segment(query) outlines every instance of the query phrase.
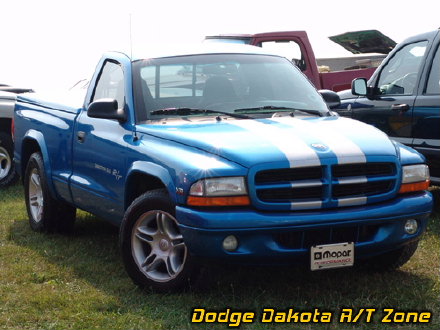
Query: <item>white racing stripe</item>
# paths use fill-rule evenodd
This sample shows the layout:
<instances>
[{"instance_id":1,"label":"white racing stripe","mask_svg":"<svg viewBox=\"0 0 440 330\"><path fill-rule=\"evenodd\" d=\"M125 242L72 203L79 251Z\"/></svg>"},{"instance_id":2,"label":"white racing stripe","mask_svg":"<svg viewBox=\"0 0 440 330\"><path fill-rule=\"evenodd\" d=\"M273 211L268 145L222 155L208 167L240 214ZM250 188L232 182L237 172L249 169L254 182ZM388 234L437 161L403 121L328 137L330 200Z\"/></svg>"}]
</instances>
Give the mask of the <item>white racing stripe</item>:
<instances>
[{"instance_id":1,"label":"white racing stripe","mask_svg":"<svg viewBox=\"0 0 440 330\"><path fill-rule=\"evenodd\" d=\"M262 123L255 120L246 120L240 121L231 121L230 124L238 126L259 136L273 144L276 147L284 154L288 161L291 168L296 167L313 166L317 166L321 165L320 160L316 152L292 131L292 132L287 131L274 126L274 125Z\"/></svg>"},{"instance_id":2,"label":"white racing stripe","mask_svg":"<svg viewBox=\"0 0 440 330\"><path fill-rule=\"evenodd\" d=\"M324 121L319 121L311 123L306 120L301 120L301 124L289 118L273 118L270 120L296 128L306 129L310 135L315 137L323 143L329 147L331 151L335 154L338 160L338 164L355 163L366 163L366 158L364 153L358 145L339 132L345 128L340 125L335 125L335 122L331 123ZM346 126L348 123L344 123Z\"/></svg>"}]
</instances>

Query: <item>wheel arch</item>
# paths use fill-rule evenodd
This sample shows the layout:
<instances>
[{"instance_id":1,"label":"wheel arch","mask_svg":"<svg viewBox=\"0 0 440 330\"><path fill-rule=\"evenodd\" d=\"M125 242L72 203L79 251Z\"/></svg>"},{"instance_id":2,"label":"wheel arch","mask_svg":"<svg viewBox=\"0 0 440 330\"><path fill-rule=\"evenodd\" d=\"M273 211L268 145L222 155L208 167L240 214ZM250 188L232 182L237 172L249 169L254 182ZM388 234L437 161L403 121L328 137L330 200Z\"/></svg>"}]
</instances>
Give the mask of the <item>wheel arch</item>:
<instances>
[{"instance_id":1,"label":"wheel arch","mask_svg":"<svg viewBox=\"0 0 440 330\"><path fill-rule=\"evenodd\" d=\"M177 202L176 197L176 190L174 181L168 171L163 167L155 163L140 161L135 161L128 171L125 189L125 202L124 208L126 211L133 201L142 194L148 191L162 188L166 189L171 200L174 204Z\"/></svg>"},{"instance_id":2,"label":"wheel arch","mask_svg":"<svg viewBox=\"0 0 440 330\"><path fill-rule=\"evenodd\" d=\"M47 183L52 196L56 196L52 180L50 160L49 155L43 134L41 132L33 130L29 130L25 135L22 142L21 147L20 172L21 176L24 180L25 171L29 160L32 154L36 152L41 152L42 155Z\"/></svg>"}]
</instances>

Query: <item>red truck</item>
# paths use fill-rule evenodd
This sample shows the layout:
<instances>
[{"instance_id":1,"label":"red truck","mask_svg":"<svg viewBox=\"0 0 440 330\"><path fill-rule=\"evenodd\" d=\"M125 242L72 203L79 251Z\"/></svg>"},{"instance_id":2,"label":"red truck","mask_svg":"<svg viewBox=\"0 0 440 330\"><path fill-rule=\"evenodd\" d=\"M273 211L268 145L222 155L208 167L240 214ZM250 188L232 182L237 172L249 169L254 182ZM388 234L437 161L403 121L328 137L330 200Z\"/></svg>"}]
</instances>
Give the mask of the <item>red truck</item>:
<instances>
[{"instance_id":1,"label":"red truck","mask_svg":"<svg viewBox=\"0 0 440 330\"><path fill-rule=\"evenodd\" d=\"M353 79L362 77L368 79L374 72L380 61L376 65L373 63L372 67L348 70L329 72L319 72L315 55L307 34L305 31L287 31L283 32L276 32L253 34L234 34L211 36L205 37L205 42L223 42L247 44L257 46L271 50L292 60L305 75L307 76L317 89L329 89L337 92L342 90L351 88L351 83ZM330 38L348 50L354 53L364 53L372 50L377 53L382 53L387 54L393 47L393 41L376 30L351 32ZM382 48L378 47L371 48L371 44L380 46L385 45Z\"/></svg>"}]
</instances>

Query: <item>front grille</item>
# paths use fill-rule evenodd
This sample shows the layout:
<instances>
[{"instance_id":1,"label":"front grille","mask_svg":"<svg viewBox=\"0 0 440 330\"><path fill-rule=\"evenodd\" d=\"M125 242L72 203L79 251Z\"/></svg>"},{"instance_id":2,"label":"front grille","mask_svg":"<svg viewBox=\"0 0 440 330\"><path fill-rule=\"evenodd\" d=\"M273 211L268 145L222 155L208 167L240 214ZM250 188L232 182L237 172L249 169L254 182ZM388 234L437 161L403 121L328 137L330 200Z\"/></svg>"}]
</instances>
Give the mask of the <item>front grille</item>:
<instances>
[{"instance_id":1,"label":"front grille","mask_svg":"<svg viewBox=\"0 0 440 330\"><path fill-rule=\"evenodd\" d=\"M255 179L256 184L276 183L303 180L321 179L323 175L323 166L313 166L315 167L292 168L269 170L260 171L256 174Z\"/></svg>"},{"instance_id":2,"label":"front grille","mask_svg":"<svg viewBox=\"0 0 440 330\"><path fill-rule=\"evenodd\" d=\"M258 190L257 195L260 200L270 202L283 201L287 200L308 199L318 199L322 198L323 192L323 186L317 186L315 187L307 187L292 189L294 188L272 189L264 189Z\"/></svg>"},{"instance_id":3,"label":"front grille","mask_svg":"<svg viewBox=\"0 0 440 330\"><path fill-rule=\"evenodd\" d=\"M312 246L326 244L349 242L359 243L373 240L379 229L379 225L359 225L355 226L337 227L322 229L295 231L274 234L274 239L278 244L284 248L293 249L308 249Z\"/></svg>"},{"instance_id":4,"label":"front grille","mask_svg":"<svg viewBox=\"0 0 440 330\"><path fill-rule=\"evenodd\" d=\"M394 185L394 181L390 180L385 180L387 181L370 182L355 184L335 185L333 188L333 196L336 198L340 198L358 196L369 196L381 193L381 194L386 193L392 190Z\"/></svg>"},{"instance_id":5,"label":"front grille","mask_svg":"<svg viewBox=\"0 0 440 330\"><path fill-rule=\"evenodd\" d=\"M305 167L262 170L255 173L254 179L256 196L259 202L264 204L263 207L272 204L276 206L285 205L279 209L292 209L325 208L365 204L369 202L375 202L391 198L396 187L397 173L395 162L369 162L367 163L339 164Z\"/></svg>"},{"instance_id":6,"label":"front grille","mask_svg":"<svg viewBox=\"0 0 440 330\"><path fill-rule=\"evenodd\" d=\"M332 166L332 176L336 178L340 177L359 176L385 176L394 175L395 167L393 163L363 163L359 164L346 164L336 165Z\"/></svg>"}]
</instances>

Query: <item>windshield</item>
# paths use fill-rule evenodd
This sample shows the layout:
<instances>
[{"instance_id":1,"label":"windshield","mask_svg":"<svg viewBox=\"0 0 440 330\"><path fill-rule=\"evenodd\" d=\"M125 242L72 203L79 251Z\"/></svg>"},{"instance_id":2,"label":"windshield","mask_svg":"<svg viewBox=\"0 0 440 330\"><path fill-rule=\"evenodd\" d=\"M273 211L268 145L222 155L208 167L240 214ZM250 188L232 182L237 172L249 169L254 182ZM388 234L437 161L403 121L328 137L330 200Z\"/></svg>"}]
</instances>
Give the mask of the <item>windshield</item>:
<instances>
[{"instance_id":1,"label":"windshield","mask_svg":"<svg viewBox=\"0 0 440 330\"><path fill-rule=\"evenodd\" d=\"M142 60L133 63L134 80L137 115L138 122L173 117L215 116L214 112L218 111L222 113L245 113L250 118L272 117L274 113L289 112L293 115L322 115L328 112L327 107L322 98L303 74L285 58L268 55L242 54L205 54L203 55L182 56L156 59ZM186 111L175 111L184 107ZM157 111L170 109L174 111ZM199 110L210 110L204 112Z\"/></svg>"}]
</instances>

